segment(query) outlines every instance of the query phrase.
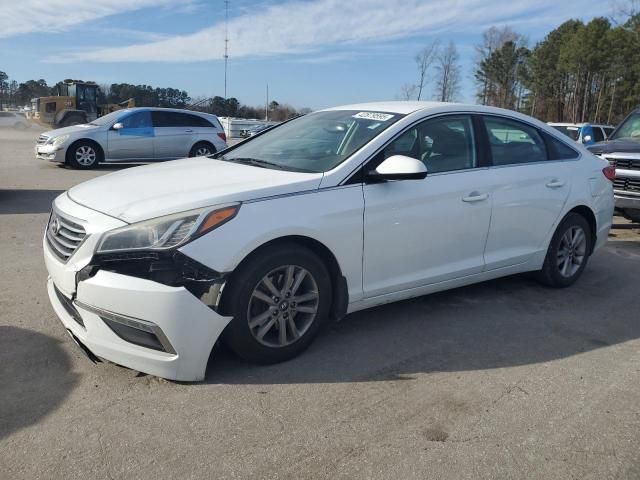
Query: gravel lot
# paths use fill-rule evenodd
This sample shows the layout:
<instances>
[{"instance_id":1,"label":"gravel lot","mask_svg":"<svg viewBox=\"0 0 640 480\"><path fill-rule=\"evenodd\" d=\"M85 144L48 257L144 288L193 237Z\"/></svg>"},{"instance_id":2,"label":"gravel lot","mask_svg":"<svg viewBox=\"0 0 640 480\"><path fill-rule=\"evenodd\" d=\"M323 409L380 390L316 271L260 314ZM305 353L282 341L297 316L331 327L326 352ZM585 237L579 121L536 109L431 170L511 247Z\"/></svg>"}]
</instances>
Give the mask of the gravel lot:
<instances>
[{"instance_id":1,"label":"gravel lot","mask_svg":"<svg viewBox=\"0 0 640 480\"><path fill-rule=\"evenodd\" d=\"M593 257L580 283L565 291L548 290L523 277L513 277L360 312L326 328L306 354L287 363L265 368L243 364L221 348L212 358L205 383L177 384L106 363L94 365L84 358L58 321L47 301L41 239L52 199L67 188L86 179L108 173L113 167L82 173L35 160L32 149L39 130L23 131L0 130L0 479L316 478L439 479L519 478L534 479L639 479L640 475L640 231L631 229L615 230L607 247Z\"/></svg>"}]
</instances>

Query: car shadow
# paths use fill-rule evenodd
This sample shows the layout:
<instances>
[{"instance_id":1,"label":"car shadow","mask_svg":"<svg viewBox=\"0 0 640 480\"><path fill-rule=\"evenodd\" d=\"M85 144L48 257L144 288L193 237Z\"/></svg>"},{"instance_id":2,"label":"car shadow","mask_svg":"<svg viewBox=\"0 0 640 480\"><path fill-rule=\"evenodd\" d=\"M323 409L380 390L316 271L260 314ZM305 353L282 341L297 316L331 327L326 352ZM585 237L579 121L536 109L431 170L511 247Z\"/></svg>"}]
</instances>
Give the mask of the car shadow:
<instances>
[{"instance_id":1,"label":"car shadow","mask_svg":"<svg viewBox=\"0 0 640 480\"><path fill-rule=\"evenodd\" d=\"M22 189L0 189L0 214L31 214L48 213L51 209L51 205L54 199L65 190L44 190Z\"/></svg>"},{"instance_id":2,"label":"car shadow","mask_svg":"<svg viewBox=\"0 0 640 480\"><path fill-rule=\"evenodd\" d=\"M612 242L593 258L583 276L575 286L565 289L551 289L541 286L529 276L514 276L383 306L349 315L342 321L327 326L308 350L300 356L285 363L268 366L249 365L237 359L223 347L216 347L210 360L206 381L210 383L243 384L322 383L408 380L419 374L504 368L552 361L640 338L640 317L629 315L630 305L637 304L637 294L640 283L640 242Z\"/></svg>"},{"instance_id":3,"label":"car shadow","mask_svg":"<svg viewBox=\"0 0 640 480\"><path fill-rule=\"evenodd\" d=\"M54 338L34 331L12 326L0 326L0 440L5 437L22 428L35 424L61 404L78 382L78 375L72 372L70 359L60 345L60 341Z\"/></svg>"}]
</instances>

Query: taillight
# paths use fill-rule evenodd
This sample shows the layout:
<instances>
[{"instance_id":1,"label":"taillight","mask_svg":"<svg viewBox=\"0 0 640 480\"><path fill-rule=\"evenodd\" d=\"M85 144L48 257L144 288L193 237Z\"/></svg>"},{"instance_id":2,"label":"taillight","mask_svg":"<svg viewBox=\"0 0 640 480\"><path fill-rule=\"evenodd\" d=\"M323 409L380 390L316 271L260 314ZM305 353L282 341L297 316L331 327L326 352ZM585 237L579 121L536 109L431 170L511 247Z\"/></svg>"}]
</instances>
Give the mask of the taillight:
<instances>
[{"instance_id":1,"label":"taillight","mask_svg":"<svg viewBox=\"0 0 640 480\"><path fill-rule=\"evenodd\" d=\"M616 171L615 167L611 166L606 166L608 167L603 168L602 172L607 179L612 182L615 180L616 176Z\"/></svg>"},{"instance_id":2,"label":"taillight","mask_svg":"<svg viewBox=\"0 0 640 480\"><path fill-rule=\"evenodd\" d=\"M226 134L224 132L220 132L216 134L222 139L222 140L226 142Z\"/></svg>"}]
</instances>

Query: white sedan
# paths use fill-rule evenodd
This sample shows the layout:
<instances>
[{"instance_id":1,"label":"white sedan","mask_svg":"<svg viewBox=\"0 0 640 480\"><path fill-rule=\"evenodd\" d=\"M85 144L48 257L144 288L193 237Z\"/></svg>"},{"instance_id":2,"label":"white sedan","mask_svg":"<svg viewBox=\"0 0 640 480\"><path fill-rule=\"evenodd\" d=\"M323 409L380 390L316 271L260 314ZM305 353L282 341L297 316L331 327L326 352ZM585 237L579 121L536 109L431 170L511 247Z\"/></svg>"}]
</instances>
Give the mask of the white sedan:
<instances>
[{"instance_id":1,"label":"white sedan","mask_svg":"<svg viewBox=\"0 0 640 480\"><path fill-rule=\"evenodd\" d=\"M500 109L452 104L392 102L344 106L316 112L286 123L215 155L124 170L80 184L56 198L44 239L44 256L49 275L48 287L51 304L67 330L89 355L162 377L180 380L202 380L213 345L221 338L241 357L257 363L284 362L307 348L323 322L361 309L522 272L536 272L540 281L552 287L568 287L578 279L594 251L605 244L612 220L614 168L555 130L530 117Z\"/></svg>"}]
</instances>

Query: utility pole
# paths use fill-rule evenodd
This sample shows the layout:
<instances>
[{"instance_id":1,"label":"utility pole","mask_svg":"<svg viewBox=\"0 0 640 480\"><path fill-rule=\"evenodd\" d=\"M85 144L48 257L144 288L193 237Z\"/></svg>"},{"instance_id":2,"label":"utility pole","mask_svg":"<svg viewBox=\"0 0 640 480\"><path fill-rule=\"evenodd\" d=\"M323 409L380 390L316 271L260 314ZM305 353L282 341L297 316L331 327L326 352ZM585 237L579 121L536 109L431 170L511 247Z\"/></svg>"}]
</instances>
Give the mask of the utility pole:
<instances>
[{"instance_id":1,"label":"utility pole","mask_svg":"<svg viewBox=\"0 0 640 480\"><path fill-rule=\"evenodd\" d=\"M224 57L225 61L224 70L224 95L225 101L227 98L227 82L228 60L228 46L229 42L228 33L228 10L229 0L225 0L225 44Z\"/></svg>"},{"instance_id":2,"label":"utility pole","mask_svg":"<svg viewBox=\"0 0 640 480\"><path fill-rule=\"evenodd\" d=\"M268 121L269 119L268 115L269 99L269 87L267 83L266 88L266 94L265 113L265 120Z\"/></svg>"}]
</instances>

